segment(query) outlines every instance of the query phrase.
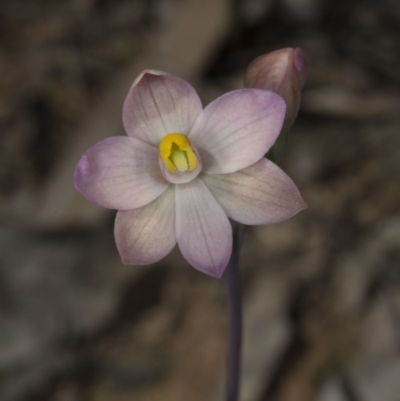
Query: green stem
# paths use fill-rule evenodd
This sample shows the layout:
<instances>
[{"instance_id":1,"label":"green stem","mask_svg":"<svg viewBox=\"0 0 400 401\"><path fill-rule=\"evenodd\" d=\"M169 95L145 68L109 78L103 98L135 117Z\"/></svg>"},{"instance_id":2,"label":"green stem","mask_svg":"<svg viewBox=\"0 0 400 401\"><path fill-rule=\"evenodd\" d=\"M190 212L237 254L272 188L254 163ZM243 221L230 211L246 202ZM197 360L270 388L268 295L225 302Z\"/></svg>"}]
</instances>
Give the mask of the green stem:
<instances>
[{"instance_id":1,"label":"green stem","mask_svg":"<svg viewBox=\"0 0 400 401\"><path fill-rule=\"evenodd\" d=\"M225 279L227 287L227 291L229 315L229 343L228 356L227 379L227 388L226 401L237 401L239 394L240 371L241 359L242 323L242 303L241 288L239 266L239 260L240 250L244 235L245 226L241 224L237 224L234 238L233 251L229 262L225 272Z\"/></svg>"}]
</instances>

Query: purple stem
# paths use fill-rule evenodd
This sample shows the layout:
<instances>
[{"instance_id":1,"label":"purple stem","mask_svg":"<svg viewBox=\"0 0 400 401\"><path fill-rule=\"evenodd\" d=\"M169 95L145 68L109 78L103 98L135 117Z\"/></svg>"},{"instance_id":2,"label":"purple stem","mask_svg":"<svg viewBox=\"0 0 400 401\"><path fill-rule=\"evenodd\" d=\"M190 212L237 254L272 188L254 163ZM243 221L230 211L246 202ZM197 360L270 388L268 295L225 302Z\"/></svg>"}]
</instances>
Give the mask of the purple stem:
<instances>
[{"instance_id":1,"label":"purple stem","mask_svg":"<svg viewBox=\"0 0 400 401\"><path fill-rule=\"evenodd\" d=\"M237 224L234 237L233 251L229 262L225 271L225 279L227 287L227 292L229 315L229 344L228 355L227 378L227 390L226 401L238 401L239 390L241 355L242 321L242 307L241 288L239 266L239 256L244 234L244 230L245 226L241 224Z\"/></svg>"}]
</instances>

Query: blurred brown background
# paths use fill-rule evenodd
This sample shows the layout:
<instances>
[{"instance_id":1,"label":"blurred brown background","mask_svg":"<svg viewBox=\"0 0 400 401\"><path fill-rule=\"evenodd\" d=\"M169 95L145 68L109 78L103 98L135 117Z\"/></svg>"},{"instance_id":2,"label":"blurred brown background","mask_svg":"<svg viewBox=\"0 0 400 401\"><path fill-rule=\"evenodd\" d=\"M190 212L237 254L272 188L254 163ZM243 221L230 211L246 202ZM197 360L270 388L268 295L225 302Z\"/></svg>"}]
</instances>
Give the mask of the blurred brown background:
<instances>
[{"instance_id":1,"label":"blurred brown background","mask_svg":"<svg viewBox=\"0 0 400 401\"><path fill-rule=\"evenodd\" d=\"M206 103L224 92L241 87L246 66L255 56L283 47L301 47L308 57L309 69L300 115L292 130L289 145L279 164L295 180L310 208L282 225L248 228L242 255L242 273L245 295L242 401L400 401L400 386L400 3L396 0L88 0L13 0L0 5L0 401L134 401L223 400L227 325L224 282L209 278L190 268L176 250L158 265L146 267L121 266L112 235L114 212L98 208L81 197L72 187L72 171L83 150L106 136L122 135L121 104L132 82L143 68L161 69L190 79Z\"/></svg>"}]
</instances>

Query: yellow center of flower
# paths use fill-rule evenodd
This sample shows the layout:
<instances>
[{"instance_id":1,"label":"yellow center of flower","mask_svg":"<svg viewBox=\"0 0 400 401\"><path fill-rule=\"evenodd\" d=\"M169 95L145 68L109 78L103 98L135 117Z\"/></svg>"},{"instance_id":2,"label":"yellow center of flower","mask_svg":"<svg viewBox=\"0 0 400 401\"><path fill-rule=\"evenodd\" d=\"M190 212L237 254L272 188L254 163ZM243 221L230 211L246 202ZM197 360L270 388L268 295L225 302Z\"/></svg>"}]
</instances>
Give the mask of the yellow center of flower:
<instances>
[{"instance_id":1,"label":"yellow center of flower","mask_svg":"<svg viewBox=\"0 0 400 401\"><path fill-rule=\"evenodd\" d=\"M161 159L169 172L182 172L193 171L197 165L197 158L189 141L184 135L177 133L170 133L163 138L159 145L159 151Z\"/></svg>"}]
</instances>

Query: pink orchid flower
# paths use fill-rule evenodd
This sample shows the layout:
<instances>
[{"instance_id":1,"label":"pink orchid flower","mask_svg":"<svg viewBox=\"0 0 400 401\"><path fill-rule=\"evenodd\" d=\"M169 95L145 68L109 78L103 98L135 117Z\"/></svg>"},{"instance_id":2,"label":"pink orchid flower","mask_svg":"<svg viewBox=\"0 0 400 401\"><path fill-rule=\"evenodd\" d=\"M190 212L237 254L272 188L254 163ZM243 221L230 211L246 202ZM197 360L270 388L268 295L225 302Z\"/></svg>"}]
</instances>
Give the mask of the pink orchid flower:
<instances>
[{"instance_id":1,"label":"pink orchid flower","mask_svg":"<svg viewBox=\"0 0 400 401\"><path fill-rule=\"evenodd\" d=\"M115 239L123 263L141 265L157 262L169 253L177 243L185 259L199 271L217 278L222 275L232 253L232 229L229 219L248 225L277 223L287 219L306 207L295 184L280 168L264 157L279 135L285 117L285 103L280 96L267 90L255 89L243 89L230 92L213 101L203 110L200 99L193 87L183 79L156 71L144 71L133 83L123 106L123 122L128 136L118 136L107 138L88 149L78 162L74 175L74 186L89 200L104 207L118 210L115 223Z\"/></svg>"},{"instance_id":2,"label":"pink orchid flower","mask_svg":"<svg viewBox=\"0 0 400 401\"><path fill-rule=\"evenodd\" d=\"M289 129L296 119L300 106L302 89L305 82L307 66L307 62L302 50L298 48L295 49L289 48L274 51L260 56L251 62L246 72L245 81L245 86L251 88L257 88L270 90L282 96L286 103L286 112L283 131Z\"/></svg>"}]
</instances>

